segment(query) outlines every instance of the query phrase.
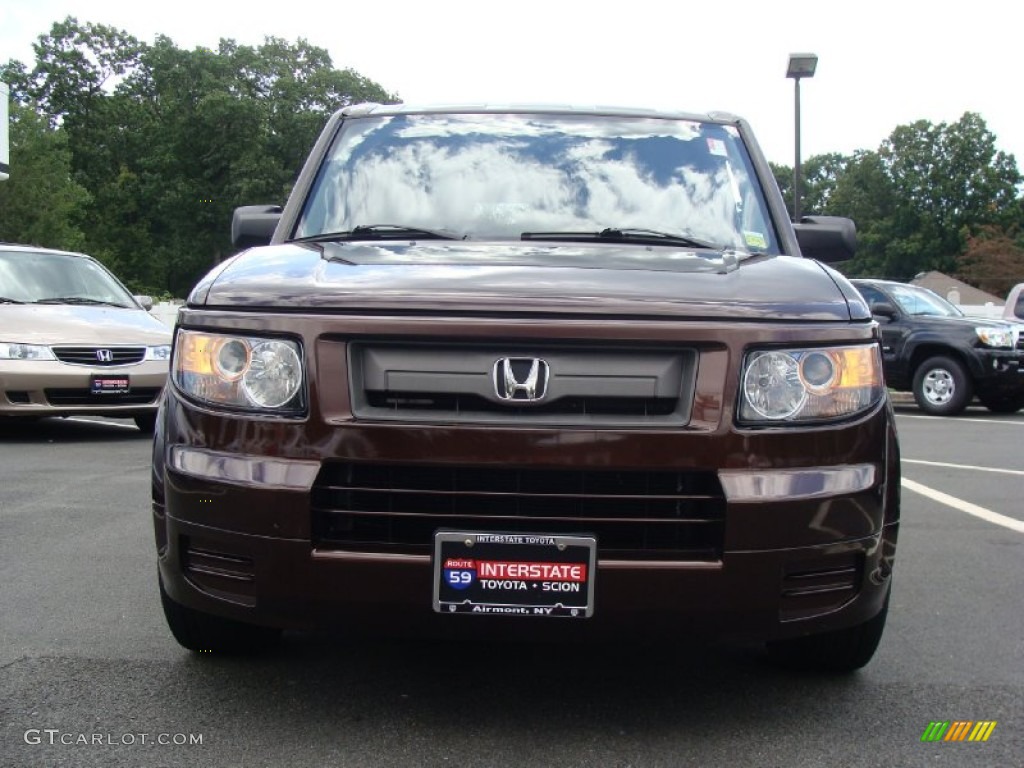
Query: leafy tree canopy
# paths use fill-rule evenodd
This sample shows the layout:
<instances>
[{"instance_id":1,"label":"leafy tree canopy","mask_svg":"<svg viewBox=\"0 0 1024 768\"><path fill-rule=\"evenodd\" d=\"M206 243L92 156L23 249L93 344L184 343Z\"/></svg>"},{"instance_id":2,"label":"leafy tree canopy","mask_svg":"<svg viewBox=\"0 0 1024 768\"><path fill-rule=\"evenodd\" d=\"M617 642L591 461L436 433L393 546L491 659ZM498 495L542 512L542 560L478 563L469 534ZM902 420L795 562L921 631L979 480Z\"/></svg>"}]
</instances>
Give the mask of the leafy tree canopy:
<instances>
[{"instance_id":1,"label":"leafy tree canopy","mask_svg":"<svg viewBox=\"0 0 1024 768\"><path fill-rule=\"evenodd\" d=\"M147 44L116 28L67 18L37 40L32 68L13 59L0 70L0 76L9 83L23 129L12 141L12 176L0 193L11 198L17 186L34 184L61 188L61 195L37 194L38 222L31 229L23 213L5 204L0 209L0 230L7 239L65 246L70 242L104 260L136 291L183 296L205 271L232 251L228 237L233 208L256 202L283 202L327 116L347 104L369 101L392 103L398 99L379 85L351 69L336 70L327 51L301 39L294 43L270 36L256 47L222 39L216 49L182 50L164 35Z\"/></svg>"}]
</instances>

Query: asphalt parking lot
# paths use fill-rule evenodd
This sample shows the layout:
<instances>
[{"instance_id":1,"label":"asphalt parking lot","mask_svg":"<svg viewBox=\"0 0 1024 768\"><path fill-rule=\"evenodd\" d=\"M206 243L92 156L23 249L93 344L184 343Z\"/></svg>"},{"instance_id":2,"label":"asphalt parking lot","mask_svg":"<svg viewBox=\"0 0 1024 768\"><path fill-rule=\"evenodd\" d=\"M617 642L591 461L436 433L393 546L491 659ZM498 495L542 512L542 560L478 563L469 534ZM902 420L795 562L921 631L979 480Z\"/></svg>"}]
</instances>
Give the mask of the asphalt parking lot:
<instances>
[{"instance_id":1,"label":"asphalt parking lot","mask_svg":"<svg viewBox=\"0 0 1024 768\"><path fill-rule=\"evenodd\" d=\"M1024 516L1024 414L997 417L974 407L958 419L937 419L902 405L898 410L904 471L903 516L889 624L875 661L856 675L840 678L796 676L768 667L758 649L645 642L599 647L424 642L411 639L368 640L340 635L287 635L283 649L267 657L244 659L192 656L173 643L159 610L148 504L149 443L126 421L50 420L31 426L0 426L0 766L175 766L368 765L621 766L1021 765L1024 752ZM932 721L995 721L985 743L921 742Z\"/></svg>"}]
</instances>

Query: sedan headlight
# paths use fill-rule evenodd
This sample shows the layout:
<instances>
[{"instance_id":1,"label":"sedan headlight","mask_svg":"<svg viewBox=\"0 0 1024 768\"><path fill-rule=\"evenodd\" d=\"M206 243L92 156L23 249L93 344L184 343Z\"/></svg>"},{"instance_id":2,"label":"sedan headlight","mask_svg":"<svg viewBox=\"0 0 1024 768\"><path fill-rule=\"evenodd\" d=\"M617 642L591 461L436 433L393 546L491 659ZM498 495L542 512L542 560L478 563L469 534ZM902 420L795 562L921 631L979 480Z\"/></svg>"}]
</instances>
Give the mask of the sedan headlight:
<instances>
[{"instance_id":1,"label":"sedan headlight","mask_svg":"<svg viewBox=\"0 0 1024 768\"><path fill-rule=\"evenodd\" d=\"M872 406L880 400L885 390L878 347L873 344L863 346L753 351L747 355L742 371L739 416L740 421L751 424L826 420L847 417Z\"/></svg>"},{"instance_id":2,"label":"sedan headlight","mask_svg":"<svg viewBox=\"0 0 1024 768\"><path fill-rule=\"evenodd\" d=\"M303 409L303 365L299 346L293 341L277 339L203 333L179 330L172 365L173 381L185 394L211 404L294 415Z\"/></svg>"},{"instance_id":3,"label":"sedan headlight","mask_svg":"<svg viewBox=\"0 0 1024 768\"><path fill-rule=\"evenodd\" d=\"M51 349L47 346L0 342L0 360L28 360L35 361L56 359Z\"/></svg>"},{"instance_id":4,"label":"sedan headlight","mask_svg":"<svg viewBox=\"0 0 1024 768\"><path fill-rule=\"evenodd\" d=\"M1008 327L976 327L975 331L980 341L987 346L999 348L1013 348L1015 344L1013 328Z\"/></svg>"},{"instance_id":5,"label":"sedan headlight","mask_svg":"<svg viewBox=\"0 0 1024 768\"><path fill-rule=\"evenodd\" d=\"M149 361L166 361L170 359L171 351L171 345L147 346L144 360Z\"/></svg>"}]
</instances>

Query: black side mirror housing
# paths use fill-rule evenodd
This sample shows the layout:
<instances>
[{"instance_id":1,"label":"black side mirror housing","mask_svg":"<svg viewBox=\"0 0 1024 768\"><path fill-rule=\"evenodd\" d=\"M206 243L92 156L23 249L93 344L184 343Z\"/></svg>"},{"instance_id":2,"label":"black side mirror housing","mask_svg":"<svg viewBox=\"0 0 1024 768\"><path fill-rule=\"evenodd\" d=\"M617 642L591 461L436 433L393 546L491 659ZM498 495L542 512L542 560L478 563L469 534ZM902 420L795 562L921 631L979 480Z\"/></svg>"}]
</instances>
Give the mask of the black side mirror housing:
<instances>
[{"instance_id":1,"label":"black side mirror housing","mask_svg":"<svg viewBox=\"0 0 1024 768\"><path fill-rule=\"evenodd\" d=\"M232 220L231 235L233 245L239 250L269 244L282 215L282 207L278 205L257 205L255 206L242 206L235 209Z\"/></svg>"},{"instance_id":2,"label":"black side mirror housing","mask_svg":"<svg viewBox=\"0 0 1024 768\"><path fill-rule=\"evenodd\" d=\"M808 216L793 225L802 254L806 257L829 263L843 261L853 258L856 248L856 227L852 220L844 217L822 216Z\"/></svg>"},{"instance_id":3,"label":"black side mirror housing","mask_svg":"<svg viewBox=\"0 0 1024 768\"><path fill-rule=\"evenodd\" d=\"M870 304L870 309L872 316L887 318L889 321L894 319L899 315L894 305L888 302L881 302L875 301Z\"/></svg>"}]
</instances>

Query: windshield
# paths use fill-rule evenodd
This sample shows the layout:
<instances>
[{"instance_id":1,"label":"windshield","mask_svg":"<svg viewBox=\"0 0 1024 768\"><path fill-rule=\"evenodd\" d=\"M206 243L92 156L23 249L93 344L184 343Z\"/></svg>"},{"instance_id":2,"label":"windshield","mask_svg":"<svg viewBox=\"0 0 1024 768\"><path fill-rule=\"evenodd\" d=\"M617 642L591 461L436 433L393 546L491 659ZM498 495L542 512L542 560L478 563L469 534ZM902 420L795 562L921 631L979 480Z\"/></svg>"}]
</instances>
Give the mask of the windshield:
<instances>
[{"instance_id":1,"label":"windshield","mask_svg":"<svg viewBox=\"0 0 1024 768\"><path fill-rule=\"evenodd\" d=\"M902 311L910 315L921 316L959 317L964 315L958 308L929 290L908 285L900 285L890 287L890 292Z\"/></svg>"},{"instance_id":2,"label":"windshield","mask_svg":"<svg viewBox=\"0 0 1024 768\"><path fill-rule=\"evenodd\" d=\"M23 303L100 303L135 308L135 301L103 267L87 258L66 254L40 252L0 251L0 296Z\"/></svg>"},{"instance_id":3,"label":"windshield","mask_svg":"<svg viewBox=\"0 0 1024 768\"><path fill-rule=\"evenodd\" d=\"M611 231L624 233L623 239L645 236L634 231L667 235L664 245L694 244L749 253L778 253L777 241L748 155L735 127L689 120L600 116L512 114L426 114L346 119L316 180L295 233L295 238L312 238L329 233L352 234L353 229L383 224L432 231L469 239L586 239Z\"/></svg>"}]
</instances>

